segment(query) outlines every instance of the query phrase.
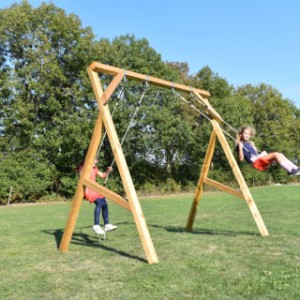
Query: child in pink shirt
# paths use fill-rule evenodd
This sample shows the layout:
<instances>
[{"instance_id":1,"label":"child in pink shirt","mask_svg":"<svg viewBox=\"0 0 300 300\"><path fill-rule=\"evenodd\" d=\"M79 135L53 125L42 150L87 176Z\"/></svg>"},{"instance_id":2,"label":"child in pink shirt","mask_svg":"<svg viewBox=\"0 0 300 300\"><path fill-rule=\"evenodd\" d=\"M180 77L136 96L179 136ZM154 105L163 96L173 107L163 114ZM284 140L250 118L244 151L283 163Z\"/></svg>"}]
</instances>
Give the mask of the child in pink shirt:
<instances>
[{"instance_id":1,"label":"child in pink shirt","mask_svg":"<svg viewBox=\"0 0 300 300\"><path fill-rule=\"evenodd\" d=\"M118 227L109 223L109 218L108 207L107 202L104 196L93 190L87 187L85 190L85 198L90 202L95 204L94 215L94 224L92 228L93 231L98 234L104 234L109 231L114 230ZM112 170L112 167L108 167L105 173L99 171L96 165L98 161L95 159L94 163L93 168L90 174L90 179L96 182L96 177L98 176L103 179L107 177ZM102 215L104 222L104 231L100 225L100 214L102 210ZM76 171L79 173L82 171L83 165L77 167Z\"/></svg>"}]
</instances>

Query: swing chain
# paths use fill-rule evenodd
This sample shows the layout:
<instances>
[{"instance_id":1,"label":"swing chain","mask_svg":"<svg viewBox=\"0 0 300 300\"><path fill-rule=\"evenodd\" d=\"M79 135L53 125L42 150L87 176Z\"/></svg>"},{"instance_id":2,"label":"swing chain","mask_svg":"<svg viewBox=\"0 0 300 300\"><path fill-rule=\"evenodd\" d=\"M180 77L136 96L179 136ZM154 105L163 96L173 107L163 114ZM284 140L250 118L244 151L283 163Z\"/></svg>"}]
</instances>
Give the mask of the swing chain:
<instances>
[{"instance_id":1,"label":"swing chain","mask_svg":"<svg viewBox=\"0 0 300 300\"><path fill-rule=\"evenodd\" d=\"M129 123L123 136L120 144L122 148L122 146L128 134L134 120L141 106L141 105L149 86L148 81L145 82L145 87L143 88L143 92L138 102L134 112ZM112 168L115 162L115 157L110 165L111 169ZM110 173L109 172L107 176L105 179L105 185L107 181Z\"/></svg>"},{"instance_id":2,"label":"swing chain","mask_svg":"<svg viewBox=\"0 0 300 300\"><path fill-rule=\"evenodd\" d=\"M178 92L176 90L172 89L175 94L183 101L189 105L189 106L199 113L209 121L211 121L211 119L204 113L200 110L195 107L192 103L185 98ZM230 138L235 142L236 142L236 138L235 138L231 135L226 130L221 127L221 129L225 135L226 135ZM234 131L236 134L237 132L238 131L229 124L226 121L222 120L226 126L227 125L232 131ZM191 95L196 101L207 109L207 105L206 105L202 103L191 93ZM248 151L244 146L243 148Z\"/></svg>"},{"instance_id":3,"label":"swing chain","mask_svg":"<svg viewBox=\"0 0 300 300\"><path fill-rule=\"evenodd\" d=\"M124 94L124 87L122 87L117 97L117 100L111 115L113 117L115 112L119 105L120 100L123 96ZM98 158L100 152L103 146L105 138L106 138L107 133L105 130L105 132L102 139L99 147L97 151L96 158Z\"/></svg>"}]
</instances>

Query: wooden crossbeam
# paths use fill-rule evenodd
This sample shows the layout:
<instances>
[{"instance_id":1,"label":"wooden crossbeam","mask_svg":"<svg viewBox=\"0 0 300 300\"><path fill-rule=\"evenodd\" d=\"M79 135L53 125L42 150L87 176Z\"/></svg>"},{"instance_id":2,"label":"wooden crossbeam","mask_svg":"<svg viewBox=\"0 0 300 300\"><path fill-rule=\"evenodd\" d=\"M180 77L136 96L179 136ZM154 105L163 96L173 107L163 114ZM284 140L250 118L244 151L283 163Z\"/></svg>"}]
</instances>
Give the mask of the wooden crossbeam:
<instances>
[{"instance_id":1,"label":"wooden crossbeam","mask_svg":"<svg viewBox=\"0 0 300 300\"><path fill-rule=\"evenodd\" d=\"M83 183L85 187L88 187L116 203L129 211L131 211L128 201L124 198L110 190L103 186L93 181L88 178L89 179L84 179Z\"/></svg>"},{"instance_id":2,"label":"wooden crossbeam","mask_svg":"<svg viewBox=\"0 0 300 300\"><path fill-rule=\"evenodd\" d=\"M233 195L244 200L244 198L243 193L232 188L219 182L213 180L209 178L206 178L204 181L204 183L214 187L218 189Z\"/></svg>"},{"instance_id":3,"label":"wooden crossbeam","mask_svg":"<svg viewBox=\"0 0 300 300\"><path fill-rule=\"evenodd\" d=\"M122 69L110 66L96 62L93 62L89 68L90 71L98 73L102 73L121 77L126 76L127 79L143 82L147 82L150 84L165 88L172 89L181 92L189 93L193 91L205 97L209 97L210 93L207 91L180 84L169 81L163 80L156 77L146 75L127 70ZM108 97L107 96L103 97L102 102L104 104L108 101Z\"/></svg>"}]
</instances>

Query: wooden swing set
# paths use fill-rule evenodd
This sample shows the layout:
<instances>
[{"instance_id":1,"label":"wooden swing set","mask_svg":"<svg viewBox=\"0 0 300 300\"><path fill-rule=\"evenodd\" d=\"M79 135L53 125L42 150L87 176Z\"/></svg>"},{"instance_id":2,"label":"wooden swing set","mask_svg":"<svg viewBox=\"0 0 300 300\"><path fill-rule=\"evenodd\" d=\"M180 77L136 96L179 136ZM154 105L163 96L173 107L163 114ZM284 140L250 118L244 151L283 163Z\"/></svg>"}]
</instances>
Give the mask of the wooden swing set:
<instances>
[{"instance_id":1,"label":"wooden swing set","mask_svg":"<svg viewBox=\"0 0 300 300\"><path fill-rule=\"evenodd\" d=\"M98 115L88 150L78 184L62 239L60 244L59 251L63 252L67 252L70 244L84 195L84 189L87 187L103 195L107 198L131 212L133 216L144 250L147 260L149 264L158 263L158 259L144 216L129 170L114 124L108 105L110 98L124 77L129 80L143 82L175 91L193 95L202 106L203 111L210 117L212 128L210 139L196 189L186 226L186 231L191 231L193 226L197 211L204 189L204 184L206 184L245 200L252 214L261 235L268 236L268 232L247 185L220 125L224 122L218 113L216 112L207 99L210 95L209 92L184 85L179 84L142 74L102 64L97 62L93 62L88 69L89 76L99 109ZM127 199L103 186L90 180L90 172L100 144L102 135L103 127L105 128L120 175L126 195ZM234 189L228 186L209 178L208 175L214 152L217 139L221 145L231 168L239 186L240 191ZM112 80L104 91L99 78L99 74L106 74L112 76Z\"/></svg>"}]
</instances>

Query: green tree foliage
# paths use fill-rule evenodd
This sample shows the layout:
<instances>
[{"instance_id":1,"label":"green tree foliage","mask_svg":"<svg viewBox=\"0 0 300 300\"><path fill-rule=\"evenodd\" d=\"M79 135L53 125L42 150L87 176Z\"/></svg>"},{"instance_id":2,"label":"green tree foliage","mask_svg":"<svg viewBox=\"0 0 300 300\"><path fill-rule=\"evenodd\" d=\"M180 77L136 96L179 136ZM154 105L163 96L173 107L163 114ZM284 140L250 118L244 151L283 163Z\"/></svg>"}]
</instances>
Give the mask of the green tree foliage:
<instances>
[{"instance_id":1,"label":"green tree foliage","mask_svg":"<svg viewBox=\"0 0 300 300\"><path fill-rule=\"evenodd\" d=\"M277 151L285 153L287 156L297 158L299 157L299 135L296 130L299 129L299 119L296 115L297 110L291 101L282 99L282 95L277 90L270 86L264 84L260 84L256 86L247 85L239 88L236 94L245 97L252 106L253 116L251 124L253 125L257 132L256 141L258 148L270 151Z\"/></svg>"},{"instance_id":2,"label":"green tree foliage","mask_svg":"<svg viewBox=\"0 0 300 300\"><path fill-rule=\"evenodd\" d=\"M216 73L215 73L207 66L205 66L196 74L195 79L198 86L199 84L199 88L206 90L211 92L210 93L212 98L220 98L218 99L224 98L230 95L232 91L232 88L225 79L221 77Z\"/></svg>"},{"instance_id":3,"label":"green tree foliage","mask_svg":"<svg viewBox=\"0 0 300 300\"><path fill-rule=\"evenodd\" d=\"M164 179L178 169L178 164L182 157L182 147L186 147L184 141L188 139L188 130L183 129L189 127L181 112L180 106L174 94L170 92L159 90L159 89L134 82L127 82L123 85L125 89L124 96L120 101L120 106L114 115L114 121L121 140L137 107L141 96L146 88L146 94L136 118L130 127L130 131L124 142L123 147L127 160L130 165L134 164L134 168L132 168L132 174L135 182L142 185L148 180L157 182ZM111 43L107 40L103 39L99 42L101 50L99 60L102 62L126 69L176 82L181 81L178 72L170 65L163 62L160 55L155 52L149 45L148 41L144 39L136 40L134 36L125 35L114 39ZM182 129L185 134L178 135L178 130Z\"/></svg>"},{"instance_id":4,"label":"green tree foliage","mask_svg":"<svg viewBox=\"0 0 300 300\"><path fill-rule=\"evenodd\" d=\"M178 82L178 73L168 65L162 61L161 56L150 46L148 41L145 38L137 40L134 35L124 35L126 36L121 36L114 39L110 42L106 39L100 39L98 46L100 47L98 56L93 60L98 60L105 64L111 65L117 67L134 71L144 74L163 78L171 81L176 79Z\"/></svg>"},{"instance_id":5,"label":"green tree foliage","mask_svg":"<svg viewBox=\"0 0 300 300\"><path fill-rule=\"evenodd\" d=\"M58 177L56 181L65 173L69 173L79 159L78 153L88 141L91 130L90 122L94 120L96 103L92 101L90 84L86 72L86 68L94 56L97 48L94 41L94 36L90 28L82 28L79 18L72 14L67 16L63 10L56 7L52 4L43 4L35 10L26 0L21 3L0 11L0 44L1 100L1 150L9 156L19 152L33 151L39 153L39 157L54 168Z\"/></svg>"},{"instance_id":6,"label":"green tree foliage","mask_svg":"<svg viewBox=\"0 0 300 300\"><path fill-rule=\"evenodd\" d=\"M9 193L11 192L10 202L19 202L34 201L46 194L49 194L53 192L53 184L55 177L55 168L49 168L48 164L38 157L36 153L31 153L27 150L25 151L15 152L8 156L2 154L0 157L0 203L7 203L9 198Z\"/></svg>"},{"instance_id":7,"label":"green tree foliage","mask_svg":"<svg viewBox=\"0 0 300 300\"><path fill-rule=\"evenodd\" d=\"M289 100L283 99L281 94L271 86L264 84L253 86L249 84L236 89L235 96L242 97L250 104L252 113L252 120L250 117L245 124L252 125L256 131L256 134L254 140L258 148L270 152L278 151L283 153L297 164L299 164L299 136L297 132L299 129L299 118L297 117L298 111L294 104ZM287 179L286 174L278 167L272 167L269 173L274 181L285 183Z\"/></svg>"}]
</instances>

